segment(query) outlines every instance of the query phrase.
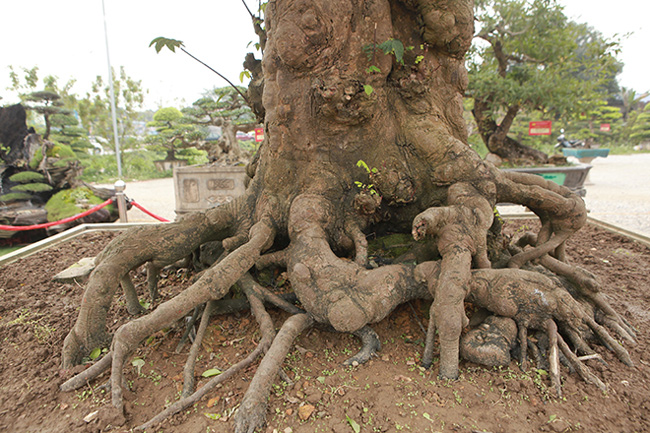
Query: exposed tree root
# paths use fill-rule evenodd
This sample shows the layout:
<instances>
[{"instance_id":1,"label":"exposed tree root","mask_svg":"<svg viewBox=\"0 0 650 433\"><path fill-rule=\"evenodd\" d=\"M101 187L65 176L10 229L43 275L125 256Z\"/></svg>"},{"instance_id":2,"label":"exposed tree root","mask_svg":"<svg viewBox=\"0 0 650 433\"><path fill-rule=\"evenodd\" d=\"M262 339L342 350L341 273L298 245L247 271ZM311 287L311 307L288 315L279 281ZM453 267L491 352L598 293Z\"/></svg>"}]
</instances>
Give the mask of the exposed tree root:
<instances>
[{"instance_id":1,"label":"exposed tree root","mask_svg":"<svg viewBox=\"0 0 650 433\"><path fill-rule=\"evenodd\" d=\"M112 345L113 357L111 379L112 404L118 409L122 409L122 368L127 356L144 338L161 329L169 323L179 319L188 311L196 306L209 300L221 298L239 278L251 268L263 249L267 248L274 236L274 230L268 220L263 220L251 228L251 234L249 242L238 248L229 255L209 269L204 272L201 278L174 298L162 304L155 310L146 316L140 318L121 326L116 333Z\"/></svg>"},{"instance_id":2,"label":"exposed tree root","mask_svg":"<svg viewBox=\"0 0 650 433\"><path fill-rule=\"evenodd\" d=\"M293 315L284 323L259 366L243 399L235 418L235 433L252 433L259 427L263 426L265 422L269 396L271 389L271 385L292 345L295 338L314 323L312 318L306 314Z\"/></svg>"},{"instance_id":3,"label":"exposed tree root","mask_svg":"<svg viewBox=\"0 0 650 433\"><path fill-rule=\"evenodd\" d=\"M226 237L234 217L233 212L239 205L233 204L205 214L192 214L178 222L165 225L140 227L128 231L114 239L96 259L97 264L88 281L76 323L64 341L62 368L69 368L80 362L81 358L97 347L107 347L111 339L105 330L106 315L112 302L113 295L120 283L124 283L131 311L136 309L137 296L128 276L128 272L147 262L152 262L155 269L159 269L186 256L203 243L207 241ZM201 230L194 230L199 225L206 227Z\"/></svg>"},{"instance_id":4,"label":"exposed tree root","mask_svg":"<svg viewBox=\"0 0 650 433\"><path fill-rule=\"evenodd\" d=\"M431 345L433 337L432 332L438 330L440 342L440 377L452 379L458 378L459 342L462 329L469 322L465 314L463 301L466 297L472 259L482 268L491 267L487 256L486 233L492 223L492 206L472 185L458 183L449 188L449 207L430 208L416 217L413 223L413 235L416 240L421 239L426 235L436 236L438 249L442 257L439 277L435 280L429 280L429 289L434 298L430 311L430 321L427 339L428 346L423 359L425 365L431 365L432 353Z\"/></svg>"},{"instance_id":5,"label":"exposed tree root","mask_svg":"<svg viewBox=\"0 0 650 433\"><path fill-rule=\"evenodd\" d=\"M242 300L215 304L239 281L262 330L263 340L248 357L140 428L154 425L169 414L197 401L215 385L250 363L270 344L236 417L237 433L250 433L264 423L270 387L294 338L314 322L361 338L363 348L347 363L367 361L381 345L370 325L383 319L404 301L432 298L423 362L428 367L432 363L436 330L440 341L440 377L458 377L459 341L467 319L463 302L468 301L516 323L523 369L527 368L530 329L548 333L548 356L553 386L560 393L559 359L565 357L581 376L601 387L558 334L558 327L579 354L594 354L586 339L593 334L625 364L633 364L629 354L602 325L609 327L629 345L636 341L634 330L608 303L592 275L566 263L565 241L586 223L585 203L569 190L534 175L502 172L482 160L467 144L467 133L462 117L462 97L467 83L462 59L473 38L472 2L467 1L435 2L431 0L365 2L280 0L267 3L264 24L274 30L266 40L264 67L265 140L248 172L253 177L243 198L165 226L133 230L115 239L102 253L88 283L77 321L64 342L62 367L71 368L95 348L111 345L105 321L118 286L122 285L130 314L142 313L129 272L146 263L147 283L152 299L156 299L159 270L198 251L196 262L207 267L190 287L148 313L120 327L113 338L110 354L72 384L84 383L110 365L112 404L122 410L123 366L128 356L145 338L208 302L186 369L186 395L191 393L197 349L213 308L229 311L247 306ZM368 233L411 233L428 257L368 269ZM525 205L541 219L541 230L526 235L517 247L501 246L493 209L499 201ZM252 267L283 266L301 309L261 287L247 274ZM372 53L373 74L364 49L390 39L416 48L405 51L403 61L380 52ZM293 314L275 339L261 301L267 301ZM199 252L217 240L223 248L203 261ZM356 162L363 158L366 169L359 172ZM530 345L532 357L540 352Z\"/></svg>"},{"instance_id":6,"label":"exposed tree root","mask_svg":"<svg viewBox=\"0 0 650 433\"><path fill-rule=\"evenodd\" d=\"M259 325L262 337L255 350L248 355L245 359L233 365L219 375L215 377L201 387L200 389L193 393L185 395L185 389L188 388L186 380L184 387L184 394L182 398L150 420L136 428L138 430L145 430L158 424L167 418L189 407L198 401L214 389L218 385L233 377L236 374L249 366L261 355L268 350L275 336L275 332L272 320L269 314L265 310L261 299L258 297L253 288L253 281L249 277L245 277L240 280L240 284L244 290L250 303L251 309L255 318ZM195 354L190 353L188 363L191 358L195 358ZM186 366L185 376L187 376L188 371ZM194 362L192 360L192 376Z\"/></svg>"},{"instance_id":7,"label":"exposed tree root","mask_svg":"<svg viewBox=\"0 0 650 433\"><path fill-rule=\"evenodd\" d=\"M527 328L543 330L547 333L549 341L548 357L550 366L550 376L557 393L561 395L559 376L558 345L572 367L576 369L584 379L602 389L602 382L595 380L576 355L566 353L567 346L558 334L556 320L567 333L580 341L578 347L588 349L588 355L593 353L580 335L588 326L604 345L610 350L625 364L633 366L629 353L601 326L597 324L593 317L593 312L588 312L562 287L554 280L536 272L503 269L501 270L473 270L466 300L497 314L514 319L518 327L518 337L522 356L521 361L522 370L526 370L526 350L529 346L527 335ZM428 282L435 287L435 280L441 276L441 264L434 262L427 262L418 266L416 271L425 274ZM430 321L422 364L428 368L431 364L433 352L435 325L436 321L434 317Z\"/></svg>"},{"instance_id":8,"label":"exposed tree root","mask_svg":"<svg viewBox=\"0 0 650 433\"><path fill-rule=\"evenodd\" d=\"M120 284L124 292L125 296L127 310L130 315L136 316L145 312L147 310L140 304L135 287L133 284L129 274L128 273L121 278Z\"/></svg>"},{"instance_id":9,"label":"exposed tree root","mask_svg":"<svg viewBox=\"0 0 650 433\"><path fill-rule=\"evenodd\" d=\"M98 361L90 367L60 385L60 390L64 392L69 392L78 389L93 380L111 367L112 359L112 353L109 351Z\"/></svg>"},{"instance_id":10,"label":"exposed tree root","mask_svg":"<svg viewBox=\"0 0 650 433\"><path fill-rule=\"evenodd\" d=\"M183 375L184 382L183 384L182 397L188 397L194 392L194 374L196 361L206 329L215 306L216 301L210 301L206 303L196 335L189 352L188 357L184 366Z\"/></svg>"},{"instance_id":11,"label":"exposed tree root","mask_svg":"<svg viewBox=\"0 0 650 433\"><path fill-rule=\"evenodd\" d=\"M188 339L193 342L195 339L196 332L194 327L196 322L203 311L204 305L200 306L196 306L193 311L191 316L185 316L185 330L179 341L175 350L176 353L180 353Z\"/></svg>"},{"instance_id":12,"label":"exposed tree root","mask_svg":"<svg viewBox=\"0 0 650 433\"><path fill-rule=\"evenodd\" d=\"M377 334L371 327L366 326L357 331L353 332L353 335L357 336L361 341L362 347L357 354L344 361L344 365L356 365L363 364L370 360L381 348L381 343Z\"/></svg>"},{"instance_id":13,"label":"exposed tree root","mask_svg":"<svg viewBox=\"0 0 650 433\"><path fill-rule=\"evenodd\" d=\"M520 252L512 257L508 265L512 268L519 268L526 263L550 253L560 253L559 259L563 260L563 243L586 223L587 215L586 208L583 200L566 188L544 179L539 176L522 173L510 172L503 172L501 176L497 176L498 181L497 190L497 202L509 202L526 206L539 217L542 225L532 249Z\"/></svg>"}]
</instances>

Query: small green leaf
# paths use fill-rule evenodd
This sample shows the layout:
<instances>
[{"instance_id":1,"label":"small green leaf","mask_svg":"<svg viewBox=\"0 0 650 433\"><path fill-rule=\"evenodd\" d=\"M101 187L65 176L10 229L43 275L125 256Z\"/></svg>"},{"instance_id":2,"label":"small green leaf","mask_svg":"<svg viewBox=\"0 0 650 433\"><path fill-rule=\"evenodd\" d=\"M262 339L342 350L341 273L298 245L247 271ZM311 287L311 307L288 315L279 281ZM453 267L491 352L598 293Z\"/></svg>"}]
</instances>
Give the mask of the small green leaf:
<instances>
[{"instance_id":1,"label":"small green leaf","mask_svg":"<svg viewBox=\"0 0 650 433\"><path fill-rule=\"evenodd\" d=\"M538 369L536 370L537 374L542 375L548 375L548 372L543 369Z\"/></svg>"},{"instance_id":2,"label":"small green leaf","mask_svg":"<svg viewBox=\"0 0 650 433\"><path fill-rule=\"evenodd\" d=\"M170 49L173 53L177 47L183 47L184 45L182 41L177 40L169 38L159 37L152 40L149 46L150 48L153 44L157 54L161 51L163 47L168 47L166 48Z\"/></svg>"},{"instance_id":3,"label":"small green leaf","mask_svg":"<svg viewBox=\"0 0 650 433\"><path fill-rule=\"evenodd\" d=\"M369 96L373 93L374 90L372 86L367 84L363 86L364 88L365 93Z\"/></svg>"},{"instance_id":4,"label":"small green leaf","mask_svg":"<svg viewBox=\"0 0 650 433\"><path fill-rule=\"evenodd\" d=\"M367 73L379 73L382 71L377 66L373 65L370 65L366 70Z\"/></svg>"},{"instance_id":5,"label":"small green leaf","mask_svg":"<svg viewBox=\"0 0 650 433\"><path fill-rule=\"evenodd\" d=\"M245 70L241 72L239 77L241 82L243 83L244 79L244 77L249 78L250 78L250 72L247 70Z\"/></svg>"},{"instance_id":6,"label":"small green leaf","mask_svg":"<svg viewBox=\"0 0 650 433\"><path fill-rule=\"evenodd\" d=\"M424 58L424 56L422 55L418 55L415 60L415 64L419 64Z\"/></svg>"},{"instance_id":7,"label":"small green leaf","mask_svg":"<svg viewBox=\"0 0 650 433\"><path fill-rule=\"evenodd\" d=\"M322 384L324 384L326 379L325 377L321 376L319 377L317 377L317 381L321 383Z\"/></svg>"},{"instance_id":8,"label":"small green leaf","mask_svg":"<svg viewBox=\"0 0 650 433\"><path fill-rule=\"evenodd\" d=\"M556 420L557 419L557 415L553 414L551 415L550 415L548 423L550 423Z\"/></svg>"},{"instance_id":9,"label":"small green leaf","mask_svg":"<svg viewBox=\"0 0 650 433\"><path fill-rule=\"evenodd\" d=\"M360 426L357 422L352 419L346 414L346 418L349 424L355 433L359 433L360 431Z\"/></svg>"},{"instance_id":10,"label":"small green leaf","mask_svg":"<svg viewBox=\"0 0 650 433\"><path fill-rule=\"evenodd\" d=\"M223 372L222 371L218 369L214 368L213 369L209 369L203 372L201 376L204 377L211 377L219 375Z\"/></svg>"},{"instance_id":11,"label":"small green leaf","mask_svg":"<svg viewBox=\"0 0 650 433\"><path fill-rule=\"evenodd\" d=\"M136 358L131 361L132 365L137 368L139 376L141 373L141 368L145 365L145 361L143 359L139 358Z\"/></svg>"},{"instance_id":12,"label":"small green leaf","mask_svg":"<svg viewBox=\"0 0 650 433\"><path fill-rule=\"evenodd\" d=\"M100 347L96 347L98 348L93 349L89 356L91 360L95 360L96 359L101 355L102 351Z\"/></svg>"},{"instance_id":13,"label":"small green leaf","mask_svg":"<svg viewBox=\"0 0 650 433\"><path fill-rule=\"evenodd\" d=\"M394 54L396 59L399 63L403 63L403 57L405 49L404 46L401 41L397 40L393 40L392 43L392 51Z\"/></svg>"},{"instance_id":14,"label":"small green leaf","mask_svg":"<svg viewBox=\"0 0 650 433\"><path fill-rule=\"evenodd\" d=\"M356 165L357 165L357 167L363 168L368 172L370 172L370 170L367 164L363 160L359 160Z\"/></svg>"},{"instance_id":15,"label":"small green leaf","mask_svg":"<svg viewBox=\"0 0 650 433\"><path fill-rule=\"evenodd\" d=\"M424 412L426 413L423 413L423 417L429 421L433 422L432 418L431 417L428 413Z\"/></svg>"},{"instance_id":16,"label":"small green leaf","mask_svg":"<svg viewBox=\"0 0 650 433\"><path fill-rule=\"evenodd\" d=\"M217 413L204 413L205 416L213 420L217 420L221 418L221 414Z\"/></svg>"}]
</instances>

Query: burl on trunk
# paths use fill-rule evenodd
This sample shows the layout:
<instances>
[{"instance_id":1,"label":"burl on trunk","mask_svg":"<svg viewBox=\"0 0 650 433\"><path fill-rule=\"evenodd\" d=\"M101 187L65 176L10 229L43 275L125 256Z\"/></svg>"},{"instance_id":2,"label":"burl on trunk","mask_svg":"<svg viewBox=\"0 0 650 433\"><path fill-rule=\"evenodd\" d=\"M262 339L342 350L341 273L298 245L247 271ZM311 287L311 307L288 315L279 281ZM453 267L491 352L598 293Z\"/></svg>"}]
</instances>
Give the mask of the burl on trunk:
<instances>
[{"instance_id":1,"label":"burl on trunk","mask_svg":"<svg viewBox=\"0 0 650 433\"><path fill-rule=\"evenodd\" d=\"M98 259L99 264L89 280L77 322L64 343L64 367L71 367L90 351L111 341L105 326L106 312L119 285L132 294L128 273L146 262L154 295L158 270L190 254L206 242L220 241L225 252L192 286L149 313L122 326L112 338L111 351L97 371L112 365L112 404L122 409L122 368L128 354L147 336L177 320L199 304L220 299L239 281L267 338L263 339L267 352L237 414L236 432L250 432L264 423L269 387L294 337L315 323L359 336L363 344L355 362L365 362L380 345L370 325L386 317L398 304L414 298L433 299L424 363L430 366L437 331L440 350L439 376L452 379L458 376L459 341L466 322L465 299L516 321L522 349L527 345L526 328L541 328L563 347L555 322L567 329L577 350L590 351L583 335L595 329L626 363L628 355L593 318L598 316L633 343L635 334L602 297L593 277L565 262L564 241L587 221L584 201L566 189L532 175L504 173L484 161L468 146L462 111L462 96L467 80L463 59L473 34L473 5L471 0L278 0L268 2L265 19L266 41L263 61L266 140L249 171L253 176L246 194L236 201L159 228L142 228L115 239ZM410 260L368 269L366 233L410 232L417 241ZM498 201L525 205L541 218L542 229L516 245L505 245L494 209ZM301 309L268 293L247 273L253 267L278 266L285 267ZM275 337L259 298L295 313ZM536 288L555 303L574 302L556 312L528 298ZM530 266L534 260L563 280L546 278ZM175 408L207 393L206 386ZM158 423L159 416L141 428Z\"/></svg>"}]
</instances>

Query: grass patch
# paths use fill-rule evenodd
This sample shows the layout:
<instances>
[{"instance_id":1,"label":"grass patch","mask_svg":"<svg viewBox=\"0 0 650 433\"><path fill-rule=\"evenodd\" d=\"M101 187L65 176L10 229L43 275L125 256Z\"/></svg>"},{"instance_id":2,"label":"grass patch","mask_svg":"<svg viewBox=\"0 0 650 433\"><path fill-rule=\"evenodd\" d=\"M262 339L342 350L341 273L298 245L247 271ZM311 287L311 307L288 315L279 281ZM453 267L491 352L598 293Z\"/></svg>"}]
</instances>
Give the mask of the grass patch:
<instances>
[{"instance_id":1,"label":"grass patch","mask_svg":"<svg viewBox=\"0 0 650 433\"><path fill-rule=\"evenodd\" d=\"M0 256L2 256L8 254L21 248L23 247L21 246L10 246L8 247L0 246Z\"/></svg>"}]
</instances>

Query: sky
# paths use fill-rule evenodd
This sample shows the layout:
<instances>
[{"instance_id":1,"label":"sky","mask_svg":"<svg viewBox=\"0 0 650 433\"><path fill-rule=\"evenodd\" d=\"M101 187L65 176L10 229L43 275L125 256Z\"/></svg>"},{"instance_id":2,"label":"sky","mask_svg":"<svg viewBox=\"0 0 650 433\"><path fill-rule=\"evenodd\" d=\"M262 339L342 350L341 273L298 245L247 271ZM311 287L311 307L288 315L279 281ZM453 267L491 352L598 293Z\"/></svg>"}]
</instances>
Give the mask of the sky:
<instances>
[{"instance_id":1,"label":"sky","mask_svg":"<svg viewBox=\"0 0 650 433\"><path fill-rule=\"evenodd\" d=\"M152 39L162 36L183 41L187 50L238 85L245 53L255 49L249 42L256 40L248 13L240 0L104 0L110 61L115 71L124 66L127 75L142 82L142 87L148 91L145 97L147 108L191 105L205 90L228 85L221 78L181 52L173 53L165 49L158 54L149 45ZM39 67L39 76L56 75L62 84L73 78L77 80L71 92L84 95L99 74L106 81L108 68L102 0L0 0L0 16L4 17L0 29L0 87L1 105L19 102L16 95L6 90L10 83L8 66L15 69ZM622 39L622 51L619 57L625 65L619 80L620 85L641 92L650 90L648 46L650 42L650 2L635 0L559 0L565 7L565 14L575 21L587 23L608 37L629 35ZM251 10L256 11L258 0L246 0Z\"/></svg>"}]
</instances>

